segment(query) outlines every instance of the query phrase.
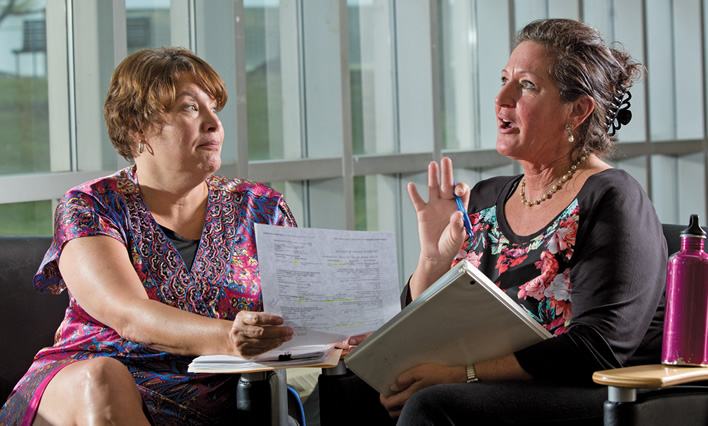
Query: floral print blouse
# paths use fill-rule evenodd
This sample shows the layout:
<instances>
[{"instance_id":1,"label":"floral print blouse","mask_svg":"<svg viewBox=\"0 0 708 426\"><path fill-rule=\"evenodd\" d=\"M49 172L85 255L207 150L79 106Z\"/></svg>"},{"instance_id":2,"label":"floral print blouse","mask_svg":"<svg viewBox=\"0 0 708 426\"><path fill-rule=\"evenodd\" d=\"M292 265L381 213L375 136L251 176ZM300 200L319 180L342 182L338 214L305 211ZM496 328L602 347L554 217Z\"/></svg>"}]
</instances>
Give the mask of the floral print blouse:
<instances>
[{"instance_id":1,"label":"floral print blouse","mask_svg":"<svg viewBox=\"0 0 708 426\"><path fill-rule=\"evenodd\" d=\"M622 170L609 169L590 177L572 202L552 221L533 235L517 236L507 223L503 213L505 202L521 202L510 198L522 176L494 178L480 182L472 189L468 211L474 234L464 244L454 263L467 258L556 337L517 352L516 357L524 369L534 377L547 379L589 381L593 371L642 362L657 362L660 358L663 317L663 303L667 252L661 226L650 200L637 181Z\"/></svg>"},{"instance_id":2,"label":"floral print blouse","mask_svg":"<svg viewBox=\"0 0 708 426\"><path fill-rule=\"evenodd\" d=\"M245 180L212 176L206 181L209 191L204 228L192 265L189 269L178 251L155 220L142 199L135 165L111 175L83 184L67 192L56 209L54 238L33 282L39 291L57 293L67 289L57 264L65 243L73 239L93 235L104 235L115 239L124 245L149 298L183 310L207 317L233 320L240 310L262 310L262 303L254 227L255 223L296 226L294 217L280 194L266 185ZM56 333L54 345L39 352L26 374L17 385L0 413L0 424L31 424L44 387L63 366L79 360L102 356L110 356L122 362L132 374L155 424L220 424L233 421L236 400L235 396L238 375L191 374L186 371L191 358L175 355L126 340L115 331L90 316L69 292L69 307Z\"/></svg>"},{"instance_id":3,"label":"floral print blouse","mask_svg":"<svg viewBox=\"0 0 708 426\"><path fill-rule=\"evenodd\" d=\"M575 239L578 228L579 210L577 200L574 200L556 219L539 234L524 243L512 243L501 233L496 216L496 208L492 207L470 215L474 235L465 242L460 253L455 259L454 264L465 258L476 267L480 268L487 246L494 259L493 273L488 276L494 281L499 283L506 272L513 268L515 276L523 268L535 271L537 275L517 287L504 288L510 296L526 309L528 313L554 335L565 333L572 316L570 273L569 263L574 253Z\"/></svg>"}]
</instances>

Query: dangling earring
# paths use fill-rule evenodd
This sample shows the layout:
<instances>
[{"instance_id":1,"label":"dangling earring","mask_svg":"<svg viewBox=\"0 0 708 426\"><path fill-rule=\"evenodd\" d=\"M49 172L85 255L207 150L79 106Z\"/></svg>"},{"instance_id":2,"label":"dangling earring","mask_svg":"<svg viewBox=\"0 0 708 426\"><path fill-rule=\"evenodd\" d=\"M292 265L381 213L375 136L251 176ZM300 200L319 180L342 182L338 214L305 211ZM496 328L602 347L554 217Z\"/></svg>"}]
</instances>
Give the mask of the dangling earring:
<instances>
[{"instance_id":1,"label":"dangling earring","mask_svg":"<svg viewBox=\"0 0 708 426\"><path fill-rule=\"evenodd\" d=\"M567 139L569 143L573 143L574 141L574 137L572 133L573 129L573 127L569 124L565 126L565 130L567 131L568 135Z\"/></svg>"},{"instance_id":2,"label":"dangling earring","mask_svg":"<svg viewBox=\"0 0 708 426\"><path fill-rule=\"evenodd\" d=\"M143 143L141 140L138 145L138 149L139 153L142 153L143 151Z\"/></svg>"}]
</instances>

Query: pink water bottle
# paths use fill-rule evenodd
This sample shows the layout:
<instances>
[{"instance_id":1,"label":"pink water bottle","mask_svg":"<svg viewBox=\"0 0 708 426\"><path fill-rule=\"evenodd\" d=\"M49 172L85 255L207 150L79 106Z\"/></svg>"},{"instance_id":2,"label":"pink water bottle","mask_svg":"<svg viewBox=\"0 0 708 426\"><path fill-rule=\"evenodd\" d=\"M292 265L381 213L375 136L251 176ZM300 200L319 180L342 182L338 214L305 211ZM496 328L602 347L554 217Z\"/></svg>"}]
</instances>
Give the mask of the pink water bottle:
<instances>
[{"instance_id":1,"label":"pink water bottle","mask_svg":"<svg viewBox=\"0 0 708 426\"><path fill-rule=\"evenodd\" d=\"M708 255L704 251L706 232L700 227L697 215L691 215L689 227L680 232L681 246L680 251L670 256L668 262L666 288L666 310L663 339L662 356L662 364L676 365L708 366Z\"/></svg>"}]
</instances>

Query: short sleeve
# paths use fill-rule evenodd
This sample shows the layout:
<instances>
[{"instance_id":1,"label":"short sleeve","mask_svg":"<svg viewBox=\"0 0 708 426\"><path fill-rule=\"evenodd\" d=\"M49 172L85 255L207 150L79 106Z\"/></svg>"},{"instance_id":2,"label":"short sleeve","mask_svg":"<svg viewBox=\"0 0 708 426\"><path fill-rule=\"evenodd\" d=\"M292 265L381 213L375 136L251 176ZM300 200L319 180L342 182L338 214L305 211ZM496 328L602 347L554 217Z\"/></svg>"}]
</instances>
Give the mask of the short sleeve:
<instances>
[{"instance_id":1,"label":"short sleeve","mask_svg":"<svg viewBox=\"0 0 708 426\"><path fill-rule=\"evenodd\" d=\"M58 260L65 244L74 239L88 236L105 235L116 239L125 245L126 241L125 234L112 217L107 206L96 197L77 189L68 192L60 201L55 212L54 237L52 243L43 260L34 279L35 288L39 291L57 294L66 288L58 268Z\"/></svg>"},{"instance_id":2,"label":"short sleeve","mask_svg":"<svg viewBox=\"0 0 708 426\"><path fill-rule=\"evenodd\" d=\"M297 227L296 221L289 207L282 196L283 195L278 194L279 197L277 213L275 220L275 225L281 226L292 227Z\"/></svg>"}]
</instances>

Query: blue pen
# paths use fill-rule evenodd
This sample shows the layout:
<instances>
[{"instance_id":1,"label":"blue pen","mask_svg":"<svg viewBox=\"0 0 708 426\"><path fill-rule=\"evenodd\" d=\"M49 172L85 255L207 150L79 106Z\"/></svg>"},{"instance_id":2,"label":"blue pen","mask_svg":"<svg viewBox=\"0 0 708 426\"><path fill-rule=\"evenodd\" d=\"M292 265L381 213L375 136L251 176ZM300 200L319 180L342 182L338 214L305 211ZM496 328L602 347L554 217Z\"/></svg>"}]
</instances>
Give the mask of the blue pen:
<instances>
[{"instance_id":1,"label":"blue pen","mask_svg":"<svg viewBox=\"0 0 708 426\"><path fill-rule=\"evenodd\" d=\"M463 218L464 226L469 236L472 236L472 228L468 213L467 212L460 197L454 193L454 189L457 183L453 180L453 193L455 200L457 204L457 210L463 213Z\"/></svg>"}]
</instances>

